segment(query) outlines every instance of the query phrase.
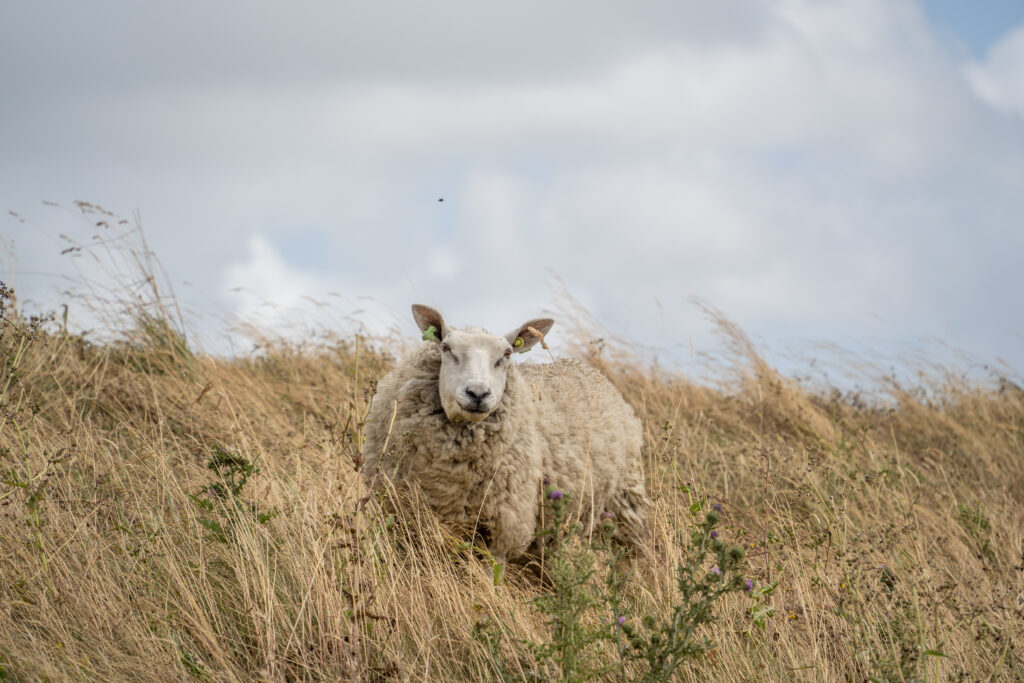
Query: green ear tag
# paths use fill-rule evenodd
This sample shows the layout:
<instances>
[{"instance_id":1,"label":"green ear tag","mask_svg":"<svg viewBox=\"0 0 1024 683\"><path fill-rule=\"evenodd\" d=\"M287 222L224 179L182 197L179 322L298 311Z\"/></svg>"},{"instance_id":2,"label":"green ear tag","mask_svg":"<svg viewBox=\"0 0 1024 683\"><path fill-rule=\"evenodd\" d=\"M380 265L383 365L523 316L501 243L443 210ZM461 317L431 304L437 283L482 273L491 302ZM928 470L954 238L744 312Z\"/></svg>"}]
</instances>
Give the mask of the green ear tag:
<instances>
[{"instance_id":1,"label":"green ear tag","mask_svg":"<svg viewBox=\"0 0 1024 683\"><path fill-rule=\"evenodd\" d=\"M521 337L517 337L513 343L513 346L518 348L524 345L524 339Z\"/></svg>"},{"instance_id":2,"label":"green ear tag","mask_svg":"<svg viewBox=\"0 0 1024 683\"><path fill-rule=\"evenodd\" d=\"M436 330L435 326L431 325L423 332L422 337L423 341L436 341L435 334Z\"/></svg>"}]
</instances>

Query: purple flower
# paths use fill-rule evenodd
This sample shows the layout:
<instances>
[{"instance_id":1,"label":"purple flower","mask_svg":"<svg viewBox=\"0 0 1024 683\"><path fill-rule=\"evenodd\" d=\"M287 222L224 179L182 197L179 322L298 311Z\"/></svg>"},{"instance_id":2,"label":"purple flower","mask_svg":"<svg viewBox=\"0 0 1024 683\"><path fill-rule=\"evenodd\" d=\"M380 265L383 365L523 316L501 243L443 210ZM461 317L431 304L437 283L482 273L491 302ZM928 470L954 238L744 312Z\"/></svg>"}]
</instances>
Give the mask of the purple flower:
<instances>
[{"instance_id":1,"label":"purple flower","mask_svg":"<svg viewBox=\"0 0 1024 683\"><path fill-rule=\"evenodd\" d=\"M710 536L712 539L716 539L719 535L719 533L717 530L713 530L712 532L711 530Z\"/></svg>"},{"instance_id":2,"label":"purple flower","mask_svg":"<svg viewBox=\"0 0 1024 683\"><path fill-rule=\"evenodd\" d=\"M722 572L717 566L715 566L711 568L711 573L715 574L717 576L721 576Z\"/></svg>"},{"instance_id":3,"label":"purple flower","mask_svg":"<svg viewBox=\"0 0 1024 683\"><path fill-rule=\"evenodd\" d=\"M754 583L752 579L748 578L745 583L745 589L744 587L745 592L750 592L752 591L754 587Z\"/></svg>"},{"instance_id":4,"label":"purple flower","mask_svg":"<svg viewBox=\"0 0 1024 683\"><path fill-rule=\"evenodd\" d=\"M613 514L609 512L603 512L601 515L601 519L604 520L610 520L614 518Z\"/></svg>"},{"instance_id":5,"label":"purple flower","mask_svg":"<svg viewBox=\"0 0 1024 683\"><path fill-rule=\"evenodd\" d=\"M548 476L544 476L543 481L543 485L546 486L550 485L550 479Z\"/></svg>"},{"instance_id":6,"label":"purple flower","mask_svg":"<svg viewBox=\"0 0 1024 683\"><path fill-rule=\"evenodd\" d=\"M714 511L721 513L722 511L722 505L719 503L715 503L711 506Z\"/></svg>"},{"instance_id":7,"label":"purple flower","mask_svg":"<svg viewBox=\"0 0 1024 683\"><path fill-rule=\"evenodd\" d=\"M624 624L626 620L626 616L619 616L616 621L616 626L620 627Z\"/></svg>"},{"instance_id":8,"label":"purple flower","mask_svg":"<svg viewBox=\"0 0 1024 683\"><path fill-rule=\"evenodd\" d=\"M563 497L563 493L559 490L556 489L550 493L550 499L554 501L555 500L559 500Z\"/></svg>"}]
</instances>

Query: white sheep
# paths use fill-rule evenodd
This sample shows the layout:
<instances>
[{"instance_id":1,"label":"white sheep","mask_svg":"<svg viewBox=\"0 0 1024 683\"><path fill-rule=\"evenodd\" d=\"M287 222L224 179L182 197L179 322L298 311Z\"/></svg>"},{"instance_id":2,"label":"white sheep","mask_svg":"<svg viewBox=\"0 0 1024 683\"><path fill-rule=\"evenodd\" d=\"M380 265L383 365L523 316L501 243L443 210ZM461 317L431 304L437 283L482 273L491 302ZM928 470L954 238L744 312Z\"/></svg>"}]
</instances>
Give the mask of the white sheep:
<instances>
[{"instance_id":1,"label":"white sheep","mask_svg":"<svg viewBox=\"0 0 1024 683\"><path fill-rule=\"evenodd\" d=\"M631 408L604 375L576 360L561 359L551 364L515 364L509 360L513 352L523 353L540 341L553 325L553 319L534 319L503 337L479 329L450 329L436 309L414 304L412 313L427 342L379 382L367 419L363 452L365 477L379 485L385 477L395 483L416 482L433 510L450 523L480 531L497 562L522 556L540 528L545 481L568 496L570 513L588 527L607 518L615 521L620 538L635 545L642 535L648 502L641 462L642 426Z\"/></svg>"}]
</instances>

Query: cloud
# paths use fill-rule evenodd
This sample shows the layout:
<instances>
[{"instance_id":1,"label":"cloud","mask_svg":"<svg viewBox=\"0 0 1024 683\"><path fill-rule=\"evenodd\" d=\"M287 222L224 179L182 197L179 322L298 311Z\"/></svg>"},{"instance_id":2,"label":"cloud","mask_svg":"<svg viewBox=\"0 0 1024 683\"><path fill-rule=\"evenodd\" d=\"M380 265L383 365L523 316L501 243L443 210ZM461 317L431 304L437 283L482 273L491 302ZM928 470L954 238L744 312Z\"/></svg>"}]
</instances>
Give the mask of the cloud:
<instances>
[{"instance_id":1,"label":"cloud","mask_svg":"<svg viewBox=\"0 0 1024 683\"><path fill-rule=\"evenodd\" d=\"M1024 25L1021 25L998 41L988 52L985 60L981 63L971 64L965 68L966 77L981 99L1002 113L1024 116Z\"/></svg>"},{"instance_id":2,"label":"cloud","mask_svg":"<svg viewBox=\"0 0 1024 683\"><path fill-rule=\"evenodd\" d=\"M452 251L443 247L434 247L428 252L426 261L428 272L436 278L446 281L450 281L454 280L461 270L461 265Z\"/></svg>"},{"instance_id":3,"label":"cloud","mask_svg":"<svg viewBox=\"0 0 1024 683\"><path fill-rule=\"evenodd\" d=\"M224 284L229 292L243 295L235 310L241 316L246 317L264 313L270 323L290 309L300 308L314 294L326 293L331 287L332 283L309 273L294 269L281 259L268 241L258 234L249 238L245 261L229 264L224 273Z\"/></svg>"},{"instance_id":4,"label":"cloud","mask_svg":"<svg viewBox=\"0 0 1024 683\"><path fill-rule=\"evenodd\" d=\"M901 0L776 1L744 4L742 13L706 2L614 5L523 3L453 13L410 4L402 22L378 5L352 10L318 2L234 19L187 2L175 13L117 2L128 42L83 52L76 9L48 28L29 5L19 6L21 31L0 27L0 78L22 105L0 108L1 186L17 202L70 194L117 207L142 207L151 243L171 272L238 313L285 325L295 307L325 324L371 309L410 332L409 302L438 305L452 321L503 330L551 305L548 284L556 277L614 328L655 346L710 342L706 327L687 299L700 294L766 339L942 336L981 352L1021 357L1011 331L1024 328L1024 316L1010 299L1024 284L1014 259L1024 248L1017 222L1023 211L1024 144L1019 129L1020 29L1001 41L982 64L967 65L934 36L917 3ZM77 83L95 86L104 96L86 96ZM54 51L35 47L48 30Z\"/></svg>"}]
</instances>

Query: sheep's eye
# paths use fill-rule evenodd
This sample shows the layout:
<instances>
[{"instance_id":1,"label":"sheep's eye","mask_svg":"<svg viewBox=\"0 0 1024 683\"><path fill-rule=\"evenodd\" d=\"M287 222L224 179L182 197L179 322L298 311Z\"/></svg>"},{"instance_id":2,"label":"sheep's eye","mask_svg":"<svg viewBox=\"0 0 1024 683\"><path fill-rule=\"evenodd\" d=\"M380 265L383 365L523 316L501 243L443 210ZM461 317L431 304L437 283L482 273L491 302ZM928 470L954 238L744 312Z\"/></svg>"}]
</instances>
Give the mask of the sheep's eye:
<instances>
[{"instance_id":1,"label":"sheep's eye","mask_svg":"<svg viewBox=\"0 0 1024 683\"><path fill-rule=\"evenodd\" d=\"M512 351L511 349L507 349L504 353L503 357L506 359L508 359L511 355Z\"/></svg>"},{"instance_id":2,"label":"sheep's eye","mask_svg":"<svg viewBox=\"0 0 1024 683\"><path fill-rule=\"evenodd\" d=\"M450 353L452 351L451 350L448 344L442 344L442 351Z\"/></svg>"}]
</instances>

